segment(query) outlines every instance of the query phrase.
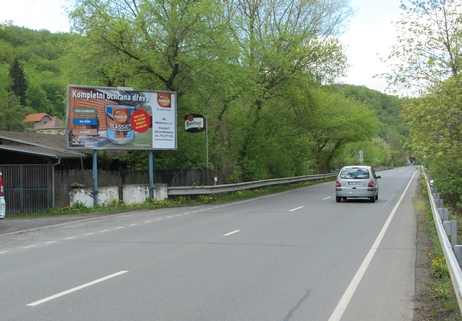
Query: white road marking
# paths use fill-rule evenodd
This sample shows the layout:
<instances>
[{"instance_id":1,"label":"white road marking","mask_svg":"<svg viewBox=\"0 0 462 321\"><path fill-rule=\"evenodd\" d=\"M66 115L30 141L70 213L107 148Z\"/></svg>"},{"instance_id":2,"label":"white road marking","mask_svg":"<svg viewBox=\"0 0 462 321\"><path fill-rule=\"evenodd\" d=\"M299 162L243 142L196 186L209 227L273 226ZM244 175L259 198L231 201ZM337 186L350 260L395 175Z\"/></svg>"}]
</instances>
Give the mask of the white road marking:
<instances>
[{"instance_id":1,"label":"white road marking","mask_svg":"<svg viewBox=\"0 0 462 321\"><path fill-rule=\"evenodd\" d=\"M114 230L121 229L125 228L123 227L125 226L120 226L115 228L114 229Z\"/></svg>"},{"instance_id":2,"label":"white road marking","mask_svg":"<svg viewBox=\"0 0 462 321\"><path fill-rule=\"evenodd\" d=\"M4 251L0 252L0 254L8 253L6 252L8 251Z\"/></svg>"},{"instance_id":3,"label":"white road marking","mask_svg":"<svg viewBox=\"0 0 462 321\"><path fill-rule=\"evenodd\" d=\"M93 235L95 233L86 233L88 234L83 234L86 236Z\"/></svg>"},{"instance_id":4,"label":"white road marking","mask_svg":"<svg viewBox=\"0 0 462 321\"><path fill-rule=\"evenodd\" d=\"M169 219L167 218L172 218L172 216L168 216L165 218Z\"/></svg>"},{"instance_id":5,"label":"white road marking","mask_svg":"<svg viewBox=\"0 0 462 321\"><path fill-rule=\"evenodd\" d=\"M233 231L223 235L223 236L227 236L240 232L240 230L236 230L234 231Z\"/></svg>"},{"instance_id":6,"label":"white road marking","mask_svg":"<svg viewBox=\"0 0 462 321\"><path fill-rule=\"evenodd\" d=\"M299 206L299 207L289 210L291 212L298 210L304 207L305 206Z\"/></svg>"},{"instance_id":7,"label":"white road marking","mask_svg":"<svg viewBox=\"0 0 462 321\"><path fill-rule=\"evenodd\" d=\"M322 199L322 200L326 200L331 198L331 196L327 197Z\"/></svg>"},{"instance_id":8,"label":"white road marking","mask_svg":"<svg viewBox=\"0 0 462 321\"><path fill-rule=\"evenodd\" d=\"M48 244L57 243L55 242L57 241L49 241L44 243Z\"/></svg>"},{"instance_id":9,"label":"white road marking","mask_svg":"<svg viewBox=\"0 0 462 321\"><path fill-rule=\"evenodd\" d=\"M65 238L62 240L69 240L77 238L74 236L72 237Z\"/></svg>"},{"instance_id":10,"label":"white road marking","mask_svg":"<svg viewBox=\"0 0 462 321\"><path fill-rule=\"evenodd\" d=\"M145 223L150 223L151 221L152 220L149 220L145 221Z\"/></svg>"},{"instance_id":11,"label":"white road marking","mask_svg":"<svg viewBox=\"0 0 462 321\"><path fill-rule=\"evenodd\" d=\"M111 230L107 229L106 230L102 230L99 232L103 232L101 233L106 232L110 231Z\"/></svg>"},{"instance_id":12,"label":"white road marking","mask_svg":"<svg viewBox=\"0 0 462 321\"><path fill-rule=\"evenodd\" d=\"M37 301L26 305L33 307L52 300L57 298L71 293L82 289L101 282L128 272L129 271L121 271L110 275L93 281L74 288L59 293L48 297L38 301Z\"/></svg>"},{"instance_id":13,"label":"white road marking","mask_svg":"<svg viewBox=\"0 0 462 321\"><path fill-rule=\"evenodd\" d=\"M407 186L393 209L379 234L364 260L343 295L330 317L327 321L340 321L349 303L362 279L378 248L396 212L414 177L417 172L417 170L411 178Z\"/></svg>"},{"instance_id":14,"label":"white road marking","mask_svg":"<svg viewBox=\"0 0 462 321\"><path fill-rule=\"evenodd\" d=\"M162 218L157 218L156 221L162 220Z\"/></svg>"},{"instance_id":15,"label":"white road marking","mask_svg":"<svg viewBox=\"0 0 462 321\"><path fill-rule=\"evenodd\" d=\"M130 224L129 226L136 226L137 224L135 222L134 224Z\"/></svg>"},{"instance_id":16,"label":"white road marking","mask_svg":"<svg viewBox=\"0 0 462 321\"><path fill-rule=\"evenodd\" d=\"M22 248L25 249L36 247L36 245L32 245L28 246Z\"/></svg>"}]
</instances>

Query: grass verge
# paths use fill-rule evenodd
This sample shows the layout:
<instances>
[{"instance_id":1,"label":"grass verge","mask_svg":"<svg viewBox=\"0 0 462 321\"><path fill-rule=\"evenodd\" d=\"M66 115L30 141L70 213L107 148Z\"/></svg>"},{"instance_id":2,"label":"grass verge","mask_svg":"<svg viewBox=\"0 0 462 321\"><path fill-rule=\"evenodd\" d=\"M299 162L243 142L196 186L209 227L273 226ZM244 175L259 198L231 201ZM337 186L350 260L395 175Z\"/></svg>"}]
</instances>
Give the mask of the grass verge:
<instances>
[{"instance_id":1,"label":"grass verge","mask_svg":"<svg viewBox=\"0 0 462 321\"><path fill-rule=\"evenodd\" d=\"M438 236L428 196L428 192L425 179L421 177L418 194L414 200L414 204L417 217L418 231L417 237L418 247L416 270L416 304L414 320L441 321L458 321L462 320L461 313L457 301L446 261ZM421 254L419 258L419 250Z\"/></svg>"}]
</instances>

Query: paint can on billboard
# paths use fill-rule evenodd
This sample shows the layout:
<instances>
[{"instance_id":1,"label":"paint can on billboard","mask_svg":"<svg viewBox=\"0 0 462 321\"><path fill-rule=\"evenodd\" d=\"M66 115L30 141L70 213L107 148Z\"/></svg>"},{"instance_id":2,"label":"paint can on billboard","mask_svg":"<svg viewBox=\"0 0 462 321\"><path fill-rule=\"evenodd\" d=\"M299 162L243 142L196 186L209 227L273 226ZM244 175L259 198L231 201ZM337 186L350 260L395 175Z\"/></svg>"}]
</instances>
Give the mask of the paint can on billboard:
<instances>
[{"instance_id":1,"label":"paint can on billboard","mask_svg":"<svg viewBox=\"0 0 462 321\"><path fill-rule=\"evenodd\" d=\"M134 130L130 122L131 115L135 111L135 107L131 106L117 105L106 105L106 110L107 132L108 139L113 143L118 144L126 144L132 142L134 138Z\"/></svg>"}]
</instances>

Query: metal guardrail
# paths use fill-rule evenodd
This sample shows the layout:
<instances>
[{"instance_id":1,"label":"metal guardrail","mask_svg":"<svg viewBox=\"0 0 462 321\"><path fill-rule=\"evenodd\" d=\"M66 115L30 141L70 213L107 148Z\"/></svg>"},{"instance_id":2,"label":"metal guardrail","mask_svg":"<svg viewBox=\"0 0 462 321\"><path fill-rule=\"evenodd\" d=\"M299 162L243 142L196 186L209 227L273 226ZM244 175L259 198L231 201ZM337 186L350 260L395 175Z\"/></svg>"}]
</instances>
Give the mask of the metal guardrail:
<instances>
[{"instance_id":1,"label":"metal guardrail","mask_svg":"<svg viewBox=\"0 0 462 321\"><path fill-rule=\"evenodd\" d=\"M305 181L325 179L327 178L336 177L338 173L329 173L327 174L323 174L309 175L286 178L281 178L264 180L240 183L232 184L217 185L207 186L195 186L173 187L168 187L168 196L183 195L207 195L221 193L238 191L241 190L258 188L267 186L288 184L293 183Z\"/></svg>"},{"instance_id":2,"label":"metal guardrail","mask_svg":"<svg viewBox=\"0 0 462 321\"><path fill-rule=\"evenodd\" d=\"M443 207L443 202L436 188L433 188L431 181L426 173L424 174L427 186L427 190L432 192L428 193L434 220L436 227L439 240L445 256L452 283L461 313L462 315L462 273L460 264L462 261L462 245L457 245L457 221L453 220L449 221L448 209Z\"/></svg>"}]
</instances>

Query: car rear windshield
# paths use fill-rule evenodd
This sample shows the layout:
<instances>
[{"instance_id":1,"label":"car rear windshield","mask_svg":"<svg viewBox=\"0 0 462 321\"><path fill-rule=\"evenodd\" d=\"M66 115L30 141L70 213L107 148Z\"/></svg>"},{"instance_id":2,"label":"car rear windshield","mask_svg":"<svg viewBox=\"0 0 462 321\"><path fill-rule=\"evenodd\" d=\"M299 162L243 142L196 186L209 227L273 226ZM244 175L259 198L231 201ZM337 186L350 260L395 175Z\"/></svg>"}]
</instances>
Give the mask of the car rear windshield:
<instances>
[{"instance_id":1,"label":"car rear windshield","mask_svg":"<svg viewBox=\"0 0 462 321\"><path fill-rule=\"evenodd\" d=\"M345 179L366 179L370 178L369 170L368 169L360 168L344 168L340 173L340 178Z\"/></svg>"}]
</instances>

